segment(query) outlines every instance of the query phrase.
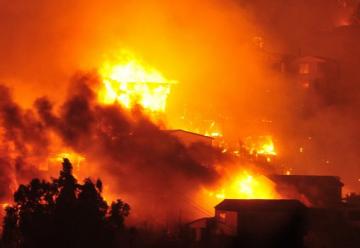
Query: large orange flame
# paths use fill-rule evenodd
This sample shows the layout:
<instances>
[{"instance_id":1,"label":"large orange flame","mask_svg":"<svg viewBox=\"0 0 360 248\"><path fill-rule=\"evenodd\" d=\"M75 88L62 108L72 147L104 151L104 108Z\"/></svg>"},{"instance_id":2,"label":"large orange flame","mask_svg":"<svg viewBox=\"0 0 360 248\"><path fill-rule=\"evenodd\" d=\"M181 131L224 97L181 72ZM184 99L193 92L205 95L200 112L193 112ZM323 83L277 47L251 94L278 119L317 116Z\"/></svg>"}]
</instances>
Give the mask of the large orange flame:
<instances>
[{"instance_id":1,"label":"large orange flame","mask_svg":"<svg viewBox=\"0 0 360 248\"><path fill-rule=\"evenodd\" d=\"M218 170L219 174L221 174L221 179L212 187L205 187L201 189L196 197L197 201L201 207L209 213L213 211L213 207L225 199L279 199L282 197L277 193L275 184L273 182L260 172L254 171L250 168L244 169L237 169L233 168L231 169L221 166Z\"/></svg>"},{"instance_id":2,"label":"large orange flame","mask_svg":"<svg viewBox=\"0 0 360 248\"><path fill-rule=\"evenodd\" d=\"M267 156L276 156L277 154L272 137L273 136L268 135L267 136L249 137L248 136L245 140L245 145L251 154L257 154Z\"/></svg>"},{"instance_id":3,"label":"large orange flame","mask_svg":"<svg viewBox=\"0 0 360 248\"><path fill-rule=\"evenodd\" d=\"M175 82L167 79L157 70L147 65L127 51L122 51L120 57L112 61L107 61L100 67L99 71L103 84L98 93L100 102L107 104L111 104L115 102L119 103L124 107L130 109L136 105L141 105L146 110L153 112L164 112L166 108L166 103L170 90L171 84Z\"/></svg>"},{"instance_id":4,"label":"large orange flame","mask_svg":"<svg viewBox=\"0 0 360 248\"><path fill-rule=\"evenodd\" d=\"M246 170L243 171L235 172L230 175L225 176L223 180L219 185L218 188L213 191L209 191L209 195L221 200L226 198L233 199L273 199L278 197L273 184L269 179L262 175L257 174Z\"/></svg>"}]
</instances>

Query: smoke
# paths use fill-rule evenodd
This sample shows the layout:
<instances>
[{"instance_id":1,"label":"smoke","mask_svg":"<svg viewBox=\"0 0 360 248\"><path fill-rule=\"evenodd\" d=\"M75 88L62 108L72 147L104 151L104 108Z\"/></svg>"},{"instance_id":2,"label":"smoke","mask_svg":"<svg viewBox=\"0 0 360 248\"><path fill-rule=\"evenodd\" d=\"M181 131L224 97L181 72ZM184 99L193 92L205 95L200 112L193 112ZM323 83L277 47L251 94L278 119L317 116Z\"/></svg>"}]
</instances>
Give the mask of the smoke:
<instances>
[{"instance_id":1,"label":"smoke","mask_svg":"<svg viewBox=\"0 0 360 248\"><path fill-rule=\"evenodd\" d=\"M287 105L281 109L289 109L279 118L272 116L274 132L278 138L282 156L282 163L294 169L295 173L303 174L338 175L344 181L346 190L359 190L359 158L357 149L359 137L358 127L359 121L359 89L358 85L359 79L358 70L360 50L356 44L360 41L359 27L354 18L360 2L356 0L332 1L276 1L269 3L269 1L240 1L243 7L253 13L252 20L262 29L268 31L264 36L266 50L275 51L293 56L304 55L320 56L334 61L339 67L339 80L328 80L326 88L334 90L330 97L322 90L310 92L305 96L293 86L288 96L283 96ZM289 85L296 85L296 80L291 78L285 79Z\"/></svg>"},{"instance_id":2,"label":"smoke","mask_svg":"<svg viewBox=\"0 0 360 248\"><path fill-rule=\"evenodd\" d=\"M252 54L252 26L239 14L240 8L231 1L179 1L175 4L165 1L80 1L70 6L67 1L52 3L48 1L37 1L30 4L25 0L0 1L0 31L6 35L1 39L0 49L4 62L0 67L0 80L13 89L13 97L2 98L15 114L2 114L3 128L10 147L26 168L37 171L34 176L57 173L53 157L64 150L73 150L86 158L75 172L79 176L101 176L111 189L106 194L122 195L137 209L147 206L147 213L162 216L191 205L192 194L202 184L212 183L217 176L211 167L220 156L220 152L200 145L185 148L180 142L162 131L137 109L129 113L119 110L119 106L100 106L96 103L95 94L87 85L97 82L96 76L81 74L70 83L66 80L77 71L96 71L107 56L116 55L121 49L126 48L160 71L168 78L180 82L173 89L168 110L168 121L175 129L176 121L186 104L190 109L194 106L198 113L205 112L207 108L206 99L212 99L211 111L220 111L237 102L238 97L232 94L227 105L221 105L222 100L234 87L241 94L240 98L247 95L242 88L250 89L250 84L243 84L238 88L238 76L233 74L239 70L243 82L262 69L250 66L256 59ZM3 173L15 175L14 186L27 179L13 170L14 160L10 155L11 173ZM250 83L254 86L260 84L260 75ZM231 84L230 88L219 86L223 81ZM35 99L34 109L29 107Z\"/></svg>"},{"instance_id":3,"label":"smoke","mask_svg":"<svg viewBox=\"0 0 360 248\"><path fill-rule=\"evenodd\" d=\"M29 161L24 160L25 157L31 157L35 154L38 156L47 156L48 152L47 148L49 144L47 133L42 123L38 121L31 110L27 111L23 111L12 99L9 91L5 86L0 86L0 93L1 97L0 104L1 141L1 146L0 151L2 163L1 178L3 189L1 196L0 201L8 201L12 192L17 186L18 182L23 182L31 178L36 175L40 175Z\"/></svg>"},{"instance_id":4,"label":"smoke","mask_svg":"<svg viewBox=\"0 0 360 248\"><path fill-rule=\"evenodd\" d=\"M124 110L117 104L106 106L97 104L95 93L90 87L99 83L95 74L79 74L73 77L69 93L62 104L56 107L48 98L44 97L39 98L35 101L34 108L25 110L13 101L11 94L6 87L1 86L0 118L3 131L1 148L4 152L1 164L1 183L3 189L1 197L2 201L8 201L17 184L28 180L32 177L47 177L56 176L54 168L49 168L45 171L41 171L41 163L47 163L54 151L60 152L66 148L79 154L86 158L74 172L81 178L87 177L102 178L105 184L105 196L111 199L121 196L133 206L136 219L155 218L155 224L163 223L170 215L172 220L177 217L180 212L186 217L199 215L199 210L193 208L192 196L203 186L213 184L218 177L214 169L214 164L228 159L220 151L207 145L197 144L186 148L179 140L160 128L144 115L140 106L132 111ZM5 185L12 185L13 188L6 189Z\"/></svg>"}]
</instances>

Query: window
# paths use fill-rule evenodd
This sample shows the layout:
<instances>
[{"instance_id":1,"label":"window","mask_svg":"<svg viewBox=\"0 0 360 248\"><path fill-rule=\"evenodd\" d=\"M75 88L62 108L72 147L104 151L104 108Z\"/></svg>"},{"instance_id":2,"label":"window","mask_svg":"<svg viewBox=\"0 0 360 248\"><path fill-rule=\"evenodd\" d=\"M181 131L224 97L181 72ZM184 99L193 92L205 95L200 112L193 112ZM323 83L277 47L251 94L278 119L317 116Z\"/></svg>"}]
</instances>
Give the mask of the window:
<instances>
[{"instance_id":1,"label":"window","mask_svg":"<svg viewBox=\"0 0 360 248\"><path fill-rule=\"evenodd\" d=\"M310 64L308 63L301 63L299 67L299 74L309 74L310 72Z\"/></svg>"},{"instance_id":2,"label":"window","mask_svg":"<svg viewBox=\"0 0 360 248\"><path fill-rule=\"evenodd\" d=\"M221 222L225 222L226 218L226 213L224 212L220 212L219 215L219 221Z\"/></svg>"},{"instance_id":3,"label":"window","mask_svg":"<svg viewBox=\"0 0 360 248\"><path fill-rule=\"evenodd\" d=\"M300 86L304 89L309 89L311 85L310 81L308 80L299 80Z\"/></svg>"}]
</instances>

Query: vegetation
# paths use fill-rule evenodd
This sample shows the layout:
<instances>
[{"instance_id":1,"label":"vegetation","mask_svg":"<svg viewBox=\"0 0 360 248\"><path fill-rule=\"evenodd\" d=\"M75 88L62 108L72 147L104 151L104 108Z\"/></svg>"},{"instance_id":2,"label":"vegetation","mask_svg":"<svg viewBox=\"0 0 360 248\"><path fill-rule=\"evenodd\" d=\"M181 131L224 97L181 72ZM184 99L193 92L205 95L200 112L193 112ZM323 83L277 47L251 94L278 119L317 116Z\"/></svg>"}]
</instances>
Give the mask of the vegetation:
<instances>
[{"instance_id":1,"label":"vegetation","mask_svg":"<svg viewBox=\"0 0 360 248\"><path fill-rule=\"evenodd\" d=\"M14 204L6 208L6 214L4 218L3 227L2 246L6 248L30 248L35 247L39 248L46 247L62 248L83 247L126 247L131 246L132 232L126 229L124 223L125 218L129 215L130 209L129 205L120 200L115 201L109 207L102 195L102 183L99 179L95 183L89 179L86 179L83 184L78 183L72 172L72 165L68 159L64 159L63 163L63 167L58 178L49 181L34 179L27 185L20 185L14 196Z\"/></svg>"}]
</instances>

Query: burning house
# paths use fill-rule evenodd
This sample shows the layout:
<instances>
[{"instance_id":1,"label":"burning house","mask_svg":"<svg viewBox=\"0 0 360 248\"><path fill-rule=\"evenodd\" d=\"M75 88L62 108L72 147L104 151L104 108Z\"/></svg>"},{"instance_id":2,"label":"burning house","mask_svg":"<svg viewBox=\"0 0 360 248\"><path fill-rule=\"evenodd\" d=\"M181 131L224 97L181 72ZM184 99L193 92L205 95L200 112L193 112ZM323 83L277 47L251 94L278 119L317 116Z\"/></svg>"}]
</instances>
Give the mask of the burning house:
<instances>
[{"instance_id":1,"label":"burning house","mask_svg":"<svg viewBox=\"0 0 360 248\"><path fill-rule=\"evenodd\" d=\"M349 242L349 247L353 247L353 241L358 240L360 213L359 196L351 195L344 201L342 197L342 183L338 177L331 176L281 175L270 175L269 178L275 183L277 192L281 195L281 199L225 199L215 206L215 217L202 218L189 223L195 243L200 247L342 247L344 243Z\"/></svg>"}]
</instances>

